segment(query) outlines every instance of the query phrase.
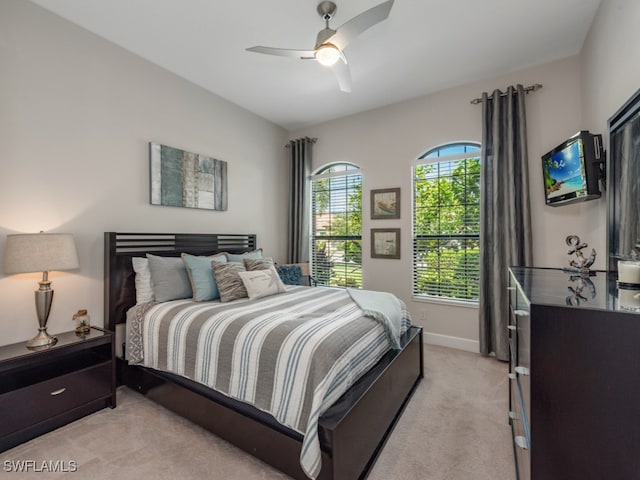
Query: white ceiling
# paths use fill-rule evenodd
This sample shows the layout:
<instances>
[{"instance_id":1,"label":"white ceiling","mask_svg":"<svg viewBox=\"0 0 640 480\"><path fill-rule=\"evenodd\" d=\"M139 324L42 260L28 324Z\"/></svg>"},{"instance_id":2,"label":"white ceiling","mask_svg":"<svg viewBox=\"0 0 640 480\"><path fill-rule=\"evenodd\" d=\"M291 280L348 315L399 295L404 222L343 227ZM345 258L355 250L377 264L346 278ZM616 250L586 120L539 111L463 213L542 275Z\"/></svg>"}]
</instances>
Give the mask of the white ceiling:
<instances>
[{"instance_id":1,"label":"white ceiling","mask_svg":"<svg viewBox=\"0 0 640 480\"><path fill-rule=\"evenodd\" d=\"M31 0L37 4L214 93L289 130L293 130L351 114L406 100L455 86L497 76L579 53L599 4L601 0L396 0L388 19L366 31L345 49L352 75L352 93L341 92L331 71L314 62L246 52L247 47L260 45L283 48L313 49L317 32L325 26L316 9L318 0ZM333 29L383 0L334 0L339 8L330 25Z\"/></svg>"}]
</instances>

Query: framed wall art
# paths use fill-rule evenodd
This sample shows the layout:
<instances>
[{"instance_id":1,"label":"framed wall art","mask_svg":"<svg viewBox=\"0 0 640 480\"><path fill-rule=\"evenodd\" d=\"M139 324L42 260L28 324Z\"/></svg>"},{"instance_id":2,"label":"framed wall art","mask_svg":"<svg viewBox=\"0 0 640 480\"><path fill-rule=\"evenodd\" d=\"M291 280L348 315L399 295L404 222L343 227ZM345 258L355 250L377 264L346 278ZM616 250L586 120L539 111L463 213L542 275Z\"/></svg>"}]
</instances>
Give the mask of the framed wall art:
<instances>
[{"instance_id":1,"label":"framed wall art","mask_svg":"<svg viewBox=\"0 0 640 480\"><path fill-rule=\"evenodd\" d=\"M400 219L400 188L390 188L386 189L371 190L371 219Z\"/></svg>"},{"instance_id":2,"label":"framed wall art","mask_svg":"<svg viewBox=\"0 0 640 480\"><path fill-rule=\"evenodd\" d=\"M393 228L391 229L371 229L371 257L375 258L400 259L400 228Z\"/></svg>"},{"instance_id":3,"label":"framed wall art","mask_svg":"<svg viewBox=\"0 0 640 480\"><path fill-rule=\"evenodd\" d=\"M227 210L227 162L204 155L198 154L156 143L150 143L150 188L151 204L159 205L216 210Z\"/></svg>"}]
</instances>

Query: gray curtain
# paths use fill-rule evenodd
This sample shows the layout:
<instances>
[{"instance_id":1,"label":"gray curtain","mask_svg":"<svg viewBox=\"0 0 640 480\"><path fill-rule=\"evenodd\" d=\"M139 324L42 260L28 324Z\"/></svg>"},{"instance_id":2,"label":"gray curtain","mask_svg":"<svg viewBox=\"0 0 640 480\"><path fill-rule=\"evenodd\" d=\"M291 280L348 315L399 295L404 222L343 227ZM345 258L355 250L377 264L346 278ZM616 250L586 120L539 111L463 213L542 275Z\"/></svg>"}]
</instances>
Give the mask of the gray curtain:
<instances>
[{"instance_id":1,"label":"gray curtain","mask_svg":"<svg viewBox=\"0 0 640 480\"><path fill-rule=\"evenodd\" d=\"M480 352L486 355L494 353L499 360L508 360L509 353L507 328L509 311L508 280L508 267L513 266L532 266L532 238L529 193L527 146L525 112L525 93L522 85L509 87L505 93L497 90L490 96L483 92L483 127L481 167L480 286Z\"/></svg>"},{"instance_id":2,"label":"gray curtain","mask_svg":"<svg viewBox=\"0 0 640 480\"><path fill-rule=\"evenodd\" d=\"M291 154L290 167L290 179L289 204L287 258L287 263L304 263L309 262L310 196L310 171L312 160L312 146L316 139L306 137L291 141L288 145Z\"/></svg>"},{"instance_id":3,"label":"gray curtain","mask_svg":"<svg viewBox=\"0 0 640 480\"><path fill-rule=\"evenodd\" d=\"M612 153L617 156L611 160L617 162L617 178L611 179L613 183L618 182L618 188L612 190L612 195L618 195L619 216L618 225L619 229L618 236L618 245L613 245L610 251L625 256L630 256L634 253L640 253L640 188L638 180L640 176L640 119L636 116L615 134L612 140L616 145L616 149L611 146Z\"/></svg>"}]
</instances>

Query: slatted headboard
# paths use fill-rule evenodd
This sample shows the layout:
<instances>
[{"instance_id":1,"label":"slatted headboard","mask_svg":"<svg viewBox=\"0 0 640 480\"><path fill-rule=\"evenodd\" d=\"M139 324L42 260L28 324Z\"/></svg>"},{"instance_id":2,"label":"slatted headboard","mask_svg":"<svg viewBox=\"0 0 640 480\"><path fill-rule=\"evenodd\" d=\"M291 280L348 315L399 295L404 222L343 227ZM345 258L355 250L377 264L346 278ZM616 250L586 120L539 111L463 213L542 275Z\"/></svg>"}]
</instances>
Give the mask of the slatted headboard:
<instances>
[{"instance_id":1,"label":"slatted headboard","mask_svg":"<svg viewBox=\"0 0 640 480\"><path fill-rule=\"evenodd\" d=\"M256 234L204 234L182 233L130 233L104 232L104 305L105 327L114 332L117 324L125 322L127 310L135 304L135 293L134 274L131 257L143 257L148 253L164 256L179 256L183 253L189 253L195 255L210 255L221 252L240 253L256 250Z\"/></svg>"}]
</instances>

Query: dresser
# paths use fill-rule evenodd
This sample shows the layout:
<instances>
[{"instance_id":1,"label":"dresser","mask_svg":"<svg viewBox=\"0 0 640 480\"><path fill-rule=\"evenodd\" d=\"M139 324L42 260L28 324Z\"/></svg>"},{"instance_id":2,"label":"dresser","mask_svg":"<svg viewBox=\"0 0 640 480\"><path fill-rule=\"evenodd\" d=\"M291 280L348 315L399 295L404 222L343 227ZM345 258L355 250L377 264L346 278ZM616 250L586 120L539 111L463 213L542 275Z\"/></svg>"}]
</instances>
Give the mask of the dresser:
<instances>
[{"instance_id":1,"label":"dresser","mask_svg":"<svg viewBox=\"0 0 640 480\"><path fill-rule=\"evenodd\" d=\"M512 267L509 273L509 287L510 316L508 325L510 350L509 387L509 417L512 430L517 475L520 480L565 480L640 479L640 316L635 309L640 303L640 290L618 289L614 273L598 272L587 278L576 277L559 269Z\"/></svg>"}]
</instances>

